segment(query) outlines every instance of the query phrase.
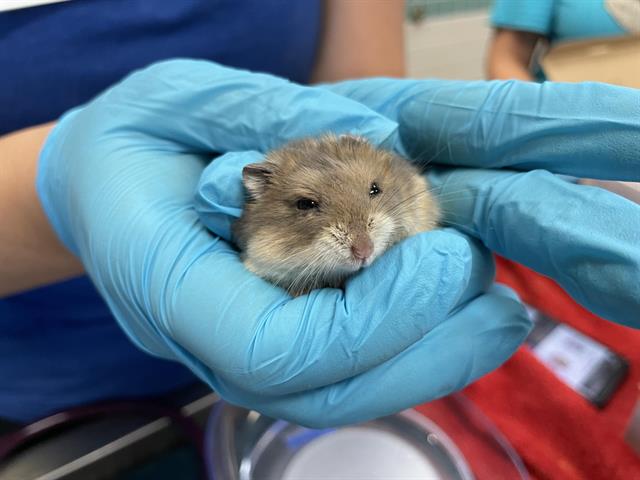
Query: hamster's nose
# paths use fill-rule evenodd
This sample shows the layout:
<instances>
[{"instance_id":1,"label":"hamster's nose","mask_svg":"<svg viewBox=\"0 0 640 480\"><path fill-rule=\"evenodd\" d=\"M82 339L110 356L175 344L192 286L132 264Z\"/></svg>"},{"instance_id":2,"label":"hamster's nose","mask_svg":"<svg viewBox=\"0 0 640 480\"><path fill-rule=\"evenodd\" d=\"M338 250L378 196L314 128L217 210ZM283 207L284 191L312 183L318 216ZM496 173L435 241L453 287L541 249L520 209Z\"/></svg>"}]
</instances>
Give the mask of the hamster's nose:
<instances>
[{"instance_id":1,"label":"hamster's nose","mask_svg":"<svg viewBox=\"0 0 640 480\"><path fill-rule=\"evenodd\" d=\"M354 257L359 260L366 261L370 257L373 252L374 247L373 243L370 238L367 234L363 233L355 236L352 243L351 248L352 253Z\"/></svg>"}]
</instances>

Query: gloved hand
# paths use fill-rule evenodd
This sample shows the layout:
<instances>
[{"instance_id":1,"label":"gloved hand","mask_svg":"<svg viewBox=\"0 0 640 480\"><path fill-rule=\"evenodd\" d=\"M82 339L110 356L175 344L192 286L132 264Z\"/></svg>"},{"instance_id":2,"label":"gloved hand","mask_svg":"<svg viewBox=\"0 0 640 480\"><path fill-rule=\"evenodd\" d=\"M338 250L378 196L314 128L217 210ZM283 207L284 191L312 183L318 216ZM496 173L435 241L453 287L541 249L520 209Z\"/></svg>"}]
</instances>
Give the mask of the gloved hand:
<instances>
[{"instance_id":1,"label":"gloved hand","mask_svg":"<svg viewBox=\"0 0 640 480\"><path fill-rule=\"evenodd\" d=\"M194 196L201 174L214 153L226 153L212 164L231 169L215 186L238 196L241 189L239 160L244 162L291 139L330 131L360 134L377 144L393 140L398 125L358 103L320 89L300 87L277 78L225 68L213 63L181 60L161 63L133 74L86 105L65 115L47 140L40 158L37 186L45 211L59 236L80 259L118 321L134 342L150 353L185 363L227 400L268 414L316 426L351 422L383 415L456 390L502 363L518 346L530 328L524 310L509 292L490 287L494 269L487 251L463 235L450 231L432 232L407 239L348 283L345 290L323 289L295 299L245 270L234 248L204 227L194 208Z\"/></svg>"},{"instance_id":2,"label":"gloved hand","mask_svg":"<svg viewBox=\"0 0 640 480\"><path fill-rule=\"evenodd\" d=\"M439 164L428 176L441 199L446 221L461 231L480 239L488 248L554 279L579 303L603 317L630 326L640 326L640 206L605 190L566 182L549 172L602 179L639 181L640 177L640 90L595 83L569 84L507 81L479 82L370 79L344 82L324 87L360 102L399 123L400 140L394 147L424 165ZM465 166L474 168L447 168L442 166Z\"/></svg>"}]
</instances>

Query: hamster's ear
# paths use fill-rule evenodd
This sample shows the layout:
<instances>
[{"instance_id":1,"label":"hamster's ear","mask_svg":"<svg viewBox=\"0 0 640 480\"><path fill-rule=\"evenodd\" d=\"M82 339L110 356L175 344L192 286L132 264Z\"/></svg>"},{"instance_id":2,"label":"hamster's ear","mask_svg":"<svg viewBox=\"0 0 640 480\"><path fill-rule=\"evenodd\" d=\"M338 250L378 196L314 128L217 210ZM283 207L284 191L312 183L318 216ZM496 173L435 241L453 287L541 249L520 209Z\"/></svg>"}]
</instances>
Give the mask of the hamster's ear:
<instances>
[{"instance_id":1,"label":"hamster's ear","mask_svg":"<svg viewBox=\"0 0 640 480\"><path fill-rule=\"evenodd\" d=\"M265 162L261 163L249 164L244 167L242 172L243 176L243 183L247 191L250 198L255 199L259 198L265 191L270 181L271 176L273 173L272 166Z\"/></svg>"}]
</instances>

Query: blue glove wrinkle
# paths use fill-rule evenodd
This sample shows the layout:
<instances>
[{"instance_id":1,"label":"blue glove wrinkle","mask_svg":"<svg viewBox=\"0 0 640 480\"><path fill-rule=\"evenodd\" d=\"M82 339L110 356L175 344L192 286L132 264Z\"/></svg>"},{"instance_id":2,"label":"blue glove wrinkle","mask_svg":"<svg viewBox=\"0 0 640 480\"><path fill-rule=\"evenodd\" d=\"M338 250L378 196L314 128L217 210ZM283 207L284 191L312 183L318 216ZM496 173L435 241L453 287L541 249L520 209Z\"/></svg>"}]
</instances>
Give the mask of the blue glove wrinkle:
<instances>
[{"instance_id":1,"label":"blue glove wrinkle","mask_svg":"<svg viewBox=\"0 0 640 480\"><path fill-rule=\"evenodd\" d=\"M283 396L248 396L241 399L249 404L255 404L261 398L259 411L271 416L278 415L288 420L313 428L322 428L364 421L393 413L418 404L445 396L465 386L507 360L528 334L532 326L522 305L513 298L513 293L502 294L506 287L502 287L469 303L464 309L436 327L427 335L397 356L358 376L311 391ZM312 414L321 411L321 416Z\"/></svg>"},{"instance_id":2,"label":"blue glove wrinkle","mask_svg":"<svg viewBox=\"0 0 640 480\"><path fill-rule=\"evenodd\" d=\"M640 180L640 159L637 153L640 148L640 90L590 82L570 84L551 82L541 84L517 81L476 81L367 79L343 82L323 87L329 90L354 99L400 123L400 141L409 154L424 163L432 152L439 152L434 159L434 163L490 168L510 167L525 170L543 168L557 173L614 180Z\"/></svg>"},{"instance_id":3,"label":"blue glove wrinkle","mask_svg":"<svg viewBox=\"0 0 640 480\"><path fill-rule=\"evenodd\" d=\"M455 313L466 305L470 301L494 287L495 273L495 266L493 253L484 246L480 240L463 234L458 230L451 228L444 228L443 230L454 235L462 237L469 245L471 254L469 261L469 277L467 281L467 287L458 301L458 304L451 313ZM446 288L443 284L443 288Z\"/></svg>"},{"instance_id":4,"label":"blue glove wrinkle","mask_svg":"<svg viewBox=\"0 0 640 480\"><path fill-rule=\"evenodd\" d=\"M206 192L194 213L194 193L212 153L238 152L240 159L253 162L260 153L304 134L317 134L328 130L361 134L380 145L398 141L396 124L356 102L324 90L298 86L273 77L242 72L203 62L181 60L157 64L128 78L64 119L56 128L44 148L38 174L38 189L59 236L75 250L124 331L140 346L155 355L182 361L227 399L283 417L310 421L324 414L321 406L352 393L353 405L338 404L326 421L343 423L386 413L410 400L434 398L446 386L461 383L453 357L460 364L469 363L468 355L486 355L486 365L502 362L490 348L458 351L455 341L447 343L448 353L441 358L429 341L432 333L448 324L446 339L473 334L474 309L459 308L458 302L469 298L474 306L493 271L484 251L463 236L443 231L411 237L347 283L346 293L328 288L293 300L283 291L246 271L236 250L197 221L211 213ZM238 214L242 197L241 165L220 181L228 186L218 204L229 215ZM493 300L496 334L511 337L494 341L515 347L520 340L509 326L518 321L501 298ZM230 219L223 225L219 217L211 221L224 236L229 235ZM414 374L423 362L430 362L426 382ZM463 315L469 323L450 321ZM421 351L411 356L400 352Z\"/></svg>"},{"instance_id":5,"label":"blue glove wrinkle","mask_svg":"<svg viewBox=\"0 0 640 480\"><path fill-rule=\"evenodd\" d=\"M444 204L445 220L470 235L478 237L492 250L553 278L581 304L600 315L626 325L638 326L638 320L628 313L640 309L640 283L634 280L640 277L640 206L621 197L601 189L568 183L543 170L520 173L515 172L466 169L433 169L428 178L438 190ZM639 225L637 229L627 229L627 225ZM562 199L561 205L548 199Z\"/></svg>"},{"instance_id":6,"label":"blue glove wrinkle","mask_svg":"<svg viewBox=\"0 0 640 480\"><path fill-rule=\"evenodd\" d=\"M367 106L373 110L396 122L400 120L398 116L404 106L404 103L410 101L424 90L424 81L420 80L381 78L367 78L356 80L349 80L340 82L318 85L322 88L354 100Z\"/></svg>"},{"instance_id":7,"label":"blue glove wrinkle","mask_svg":"<svg viewBox=\"0 0 640 480\"><path fill-rule=\"evenodd\" d=\"M119 112L125 128L146 132L150 137L168 140L199 153L208 153L250 150L257 150L264 153L293 139L329 132L358 134L364 136L377 145L387 141L396 134L397 125L384 117L376 114L363 105L323 90L303 86L266 74L250 73L225 67L211 62L191 60L170 60L155 64L132 75L98 99L101 108L110 108L116 116ZM313 121L301 121L305 111L313 114ZM172 122L156 122L157 118L171 118ZM139 107L135 100L145 97L145 103ZM251 105L251 115L247 110L247 105ZM180 109L174 109L173 105L180 105Z\"/></svg>"},{"instance_id":8,"label":"blue glove wrinkle","mask_svg":"<svg viewBox=\"0 0 640 480\"><path fill-rule=\"evenodd\" d=\"M408 343L412 339L419 339L446 317L437 318L445 312L449 312L450 306L458 303L463 292L458 290L460 283L468 287L471 270L472 257L468 241L457 235L446 236L439 232L423 233L424 241L409 239L393 247L387 254L396 256L394 266L397 271L394 282L386 289L381 291L368 283L349 281L346 296L347 302L353 298L358 302L350 308L356 312L361 310L374 300L381 301L384 311L374 313L374 317L369 318L368 330L364 330L358 325L347 323L345 327L347 337L356 340L351 347L352 353L356 353L365 346L366 342L377 336L382 339L391 334L406 338L401 343ZM425 323L419 311L413 314L415 319L409 322L413 329L397 330L389 327L385 316L402 311L400 304L418 302L418 298L411 300L407 298L407 294L428 298L425 303L429 305L434 317ZM425 266L421 257L428 258L431 269L429 278L419 274ZM408 247L408 242L420 242L431 251ZM479 294L478 285L473 285L471 289L475 294ZM387 275L388 267L380 271L379 276ZM458 275L453 275L449 271L462 272L462 278ZM415 288L408 290L407 285L414 282ZM486 275L486 266L480 272ZM456 251L459 256L452 255L452 251ZM456 297L448 296L455 291Z\"/></svg>"},{"instance_id":9,"label":"blue glove wrinkle","mask_svg":"<svg viewBox=\"0 0 640 480\"><path fill-rule=\"evenodd\" d=\"M327 384L355 375L370 366L384 361L417 340L445 318L468 284L468 243L459 238L437 232L413 237L389 252L365 271L350 280L343 298L340 291L327 289L280 304L276 309L260 313L263 321L245 332L249 337L242 342L252 345L250 356L218 349L214 352L206 352L203 345L198 356L210 358L206 363L222 374L232 372L235 378L246 390L270 393L296 391L308 384L308 378ZM184 345L193 344L193 340L204 340L204 335L194 335L193 325L190 331L190 340L174 330L173 334ZM433 244L441 250L445 244L449 247L448 257L441 259L429 254ZM336 365L330 370L326 369L328 359ZM435 275L425 276L419 273L431 270ZM231 332L217 332L227 338Z\"/></svg>"},{"instance_id":10,"label":"blue glove wrinkle","mask_svg":"<svg viewBox=\"0 0 640 480\"><path fill-rule=\"evenodd\" d=\"M407 104L400 118L400 134L403 144L413 152L425 145L435 145L446 131L452 157L438 156L436 162L443 163L493 168L509 167L525 170L542 168L559 173L611 179L632 180L639 178L640 172L636 151L640 132L640 99L637 91L607 85L539 84L515 81L451 83ZM607 96L616 107L603 109L599 95ZM431 104L430 116L424 116L425 104ZM585 105L585 98L593 101Z\"/></svg>"},{"instance_id":11,"label":"blue glove wrinkle","mask_svg":"<svg viewBox=\"0 0 640 480\"><path fill-rule=\"evenodd\" d=\"M410 239L396 246L388 255L398 255L393 267L403 274L393 276L385 266L380 269L382 275L397 279L385 288L380 288L378 282L363 282L360 275L348 282L344 300L340 291L336 291L335 310L330 317L335 319L337 315L345 315L345 320L337 324L333 321L321 337L317 332L311 335L307 324L298 320L288 328L295 330L294 339L286 341L279 353L268 351L261 355L257 351L259 345L273 345L273 341L265 341L266 334L283 323L281 319L269 316L254 335L252 355L240 364L253 366L245 372L234 370L233 375L252 376L242 380L242 385L251 384L248 388L267 393L276 388L281 392L300 382L310 368L323 369L323 359L330 356L329 349L334 349L344 356L345 376L355 375L369 364L383 362L387 357L372 359L361 355L362 350L377 351L368 347L374 342L390 343L389 330L405 345L420 338L438 323L439 313L448 311L448 305L476 297L489 286L493 277L494 269L491 255L478 244L452 230L425 234L431 254L427 250L406 248L416 239ZM220 222L219 212L239 211L245 198L237 192L241 190L241 171L243 166L261 158L257 152L236 152L222 156L207 167L200 180L196 197L196 206L203 222L214 232L224 235L228 221ZM398 300L404 305L426 300L434 317L427 326L420 322L420 315L407 312L403 318L408 325L393 329L386 317L403 309ZM316 323L323 321L327 313L317 309L316 305L324 305L321 300L324 291L317 291L304 298L304 308L298 318L314 318ZM418 284L407 290L407 284L421 281L420 256L425 256L434 266L463 272L463 278L428 267L436 284L423 285ZM355 313L368 310L373 303L381 306L369 316L366 327L348 318ZM424 292L444 292L446 293L416 301L407 298L408 292L415 292L424 298ZM458 292L460 281L467 287L455 297L449 298L446 292ZM447 266L458 257L451 255L456 251L463 253L456 266ZM220 367L221 374L232 382L231 376L224 373L228 365ZM285 356L281 353L292 345L296 349ZM304 344L304 337L315 340L308 344ZM380 268L376 262L371 268ZM283 363L278 367L273 363ZM297 326L307 325L306 329Z\"/></svg>"},{"instance_id":12,"label":"blue glove wrinkle","mask_svg":"<svg viewBox=\"0 0 640 480\"><path fill-rule=\"evenodd\" d=\"M379 337L389 341L389 325L386 316L403 308L396 304L400 298L403 304L412 303L407 298L407 292L418 292L422 296L427 292L456 292L461 281L467 288L455 298L442 294L427 299L435 316L430 325L436 325L439 317L437 312L447 312L449 304L460 302L460 294L466 299L473 298L482 292L490 283L494 273L492 259L484 248L449 229L446 234L442 231L425 234L430 240L428 247L432 252L427 257L432 265L463 272L463 278L430 267L431 273L430 277L437 280L436 284L423 285L419 284L407 290L407 283L421 281L420 256L426 255L427 251L405 248L415 239L410 239L396 246L388 255L398 254L393 268L402 274L388 287L380 289L377 283L355 281L359 276L349 282L344 301L338 298L336 308L331 317L342 314L348 316L355 312L369 309L373 302L385 307L373 313L365 329L359 322L346 320L340 324L345 330L332 330L322 337L314 335L315 341L308 345L302 344L299 338L285 342L284 348L290 345L302 345L299 349L285 357L268 352L263 356L257 355L246 361L253 366L247 375L259 377L259 371L267 367L275 371L266 379L252 378L250 383L265 392L271 386L283 387L284 382L297 382L296 378L312 365L321 367L321 360L328 356L327 349L334 348L344 355L351 367L344 375L353 375L362 369L362 365L371 363L372 359L361 360L360 352L378 335L377 328L383 326ZM216 233L223 234L226 226L217 221L219 212L240 209L244 198L236 193L241 188L241 170L243 166L255 160L259 154L250 152L246 154L236 152L219 158L205 170L199 183L196 203L203 222ZM404 336L403 345L422 337L430 327L421 324L416 327L417 317L411 329L406 325L401 329L395 329L392 334ZM320 294L314 292L305 302L301 318L316 318L316 322L322 321L323 312L314 310L314 303ZM272 322L280 325L283 321L269 317L269 321L259 326L262 332L274 331ZM448 266L458 258L451 253L456 251L463 253L457 266ZM265 342L261 332L255 345L273 345L273 342ZM283 363L278 372L273 365L274 360ZM271 377L281 379L277 386L272 384ZM387 269L383 267L384 275L391 276ZM411 320L410 313L406 313L405 320ZM378 363L386 359L381 357L373 363ZM368 270L379 268L377 263ZM321 351L313 347L317 345L322 346ZM391 253L396 249L402 249L395 253Z\"/></svg>"},{"instance_id":13,"label":"blue glove wrinkle","mask_svg":"<svg viewBox=\"0 0 640 480\"><path fill-rule=\"evenodd\" d=\"M434 163L487 167L529 169L542 168L560 173L609 179L640 180L640 94L638 90L597 83L568 84L554 83L537 84L517 81L467 82L433 80L396 82L382 79L348 81L325 87L359 101L399 122L401 142L409 153L425 164L433 157ZM638 234L640 226L636 207L618 198L613 206L611 193L602 197L606 204L599 207L592 199L580 197L593 207L579 206L580 200L572 199L576 192L558 188L536 194L537 185L519 182L523 196L510 199L500 193L501 186L486 187L500 181L500 173L460 172L458 194L450 193L441 202L451 225L479 238L506 257L519 261L557 280L581 303L600 315L624 324L637 324L635 313L638 309ZM569 224L554 221L557 207L572 204L574 213ZM491 219L503 210L509 221ZM597 260L590 266L584 261L588 254ZM492 206L480 197L485 195L494 198ZM596 223L587 222L598 211ZM581 190L580 195L587 198L589 190ZM528 230L530 239L523 238Z\"/></svg>"},{"instance_id":14,"label":"blue glove wrinkle","mask_svg":"<svg viewBox=\"0 0 640 480\"><path fill-rule=\"evenodd\" d=\"M118 320L126 318L138 318L137 322L120 322L128 335L144 345L146 350L160 356L173 358L172 352L175 346L166 333L168 329L172 292L186 263L190 261L191 245L203 236L204 231L193 208L185 200L189 198L201 170L200 158L180 158L184 167L181 173L180 189L175 189L167 180L173 166L163 162L157 154L151 154L157 157L156 170L151 175L138 165L132 163L121 168L119 173L128 176L127 186L106 180L100 191L93 192L98 200L104 201L102 223L94 225L92 234L87 237L86 250L81 256L92 260L88 271L95 283L110 287L108 297L116 300L112 306ZM98 252L112 259L119 259L126 255L127 261L99 262L92 252ZM120 235L111 228L116 218L125 220L120 227L129 235ZM156 183L160 185L166 185L164 195L159 195L148 188ZM174 255L169 259L161 258L160 252L173 251ZM132 276L133 265L139 269L140 277ZM94 206L87 204L87 216ZM209 247L217 241L207 238ZM157 215L159 211L166 212L164 216Z\"/></svg>"}]
</instances>

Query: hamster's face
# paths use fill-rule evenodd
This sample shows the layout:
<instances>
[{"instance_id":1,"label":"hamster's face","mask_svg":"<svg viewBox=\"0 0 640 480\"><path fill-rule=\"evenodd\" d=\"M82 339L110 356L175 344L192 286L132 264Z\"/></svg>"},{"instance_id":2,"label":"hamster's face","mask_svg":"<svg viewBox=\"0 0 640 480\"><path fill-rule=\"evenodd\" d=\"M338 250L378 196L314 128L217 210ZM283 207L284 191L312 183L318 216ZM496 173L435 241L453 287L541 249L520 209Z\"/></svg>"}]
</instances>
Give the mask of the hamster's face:
<instances>
[{"instance_id":1,"label":"hamster's face","mask_svg":"<svg viewBox=\"0 0 640 480\"><path fill-rule=\"evenodd\" d=\"M346 277L371 263L393 244L410 235L434 228L438 219L438 210L419 171L405 160L355 137L346 136L340 137L327 136L293 143L270 153L264 163L247 166L242 174L249 197L243 216L236 225L235 232L248 268L295 294L324 286L340 286Z\"/></svg>"}]
</instances>

